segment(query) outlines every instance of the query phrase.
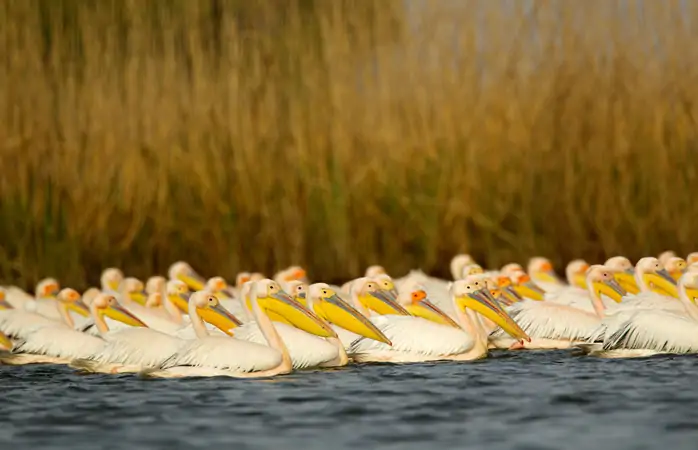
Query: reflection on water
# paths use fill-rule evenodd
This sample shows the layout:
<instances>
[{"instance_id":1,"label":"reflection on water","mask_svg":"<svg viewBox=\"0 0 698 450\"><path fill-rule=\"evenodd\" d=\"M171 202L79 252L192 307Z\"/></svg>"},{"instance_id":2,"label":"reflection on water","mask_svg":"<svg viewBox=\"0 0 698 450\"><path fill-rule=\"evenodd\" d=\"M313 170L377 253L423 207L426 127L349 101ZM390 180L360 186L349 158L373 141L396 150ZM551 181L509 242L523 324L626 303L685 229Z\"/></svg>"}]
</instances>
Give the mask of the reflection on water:
<instances>
[{"instance_id":1,"label":"reflection on water","mask_svg":"<svg viewBox=\"0 0 698 450\"><path fill-rule=\"evenodd\" d=\"M141 380L129 375L76 375L62 366L0 367L0 446L23 448L45 447L70 449L213 448L224 445L236 449L288 448L319 449L421 449L436 445L440 448L535 449L571 448L656 449L661 445L672 449L696 449L698 390L694 389L698 360L694 356L652 358L639 360L604 360L572 356L566 352L503 352L481 362L404 365L362 365L337 370L305 372L269 380L239 380L223 378L176 380Z\"/></svg>"}]
</instances>

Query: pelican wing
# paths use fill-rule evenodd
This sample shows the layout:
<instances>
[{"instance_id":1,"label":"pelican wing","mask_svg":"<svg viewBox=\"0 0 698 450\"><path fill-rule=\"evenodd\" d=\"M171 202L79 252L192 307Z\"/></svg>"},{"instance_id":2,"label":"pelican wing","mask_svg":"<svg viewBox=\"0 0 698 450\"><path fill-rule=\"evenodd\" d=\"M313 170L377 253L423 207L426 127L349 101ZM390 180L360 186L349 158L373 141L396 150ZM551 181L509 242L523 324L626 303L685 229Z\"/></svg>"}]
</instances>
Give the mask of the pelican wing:
<instances>
[{"instance_id":1,"label":"pelican wing","mask_svg":"<svg viewBox=\"0 0 698 450\"><path fill-rule=\"evenodd\" d=\"M240 340L228 337L211 336L206 338L189 341L176 353L161 365L160 369L167 369L175 367L188 366L200 367L237 372L253 372L271 369L278 366L282 360L281 353L265 345Z\"/></svg>"},{"instance_id":2,"label":"pelican wing","mask_svg":"<svg viewBox=\"0 0 698 450\"><path fill-rule=\"evenodd\" d=\"M698 352L698 323L682 315L667 311L641 310L629 317L605 338L603 350L626 349L647 349L659 352L674 353L693 353Z\"/></svg>"},{"instance_id":3,"label":"pelican wing","mask_svg":"<svg viewBox=\"0 0 698 450\"><path fill-rule=\"evenodd\" d=\"M158 366L182 348L186 341L169 335L146 328L139 327L120 330L107 333L104 338L106 343L99 352L93 355L90 359L103 363L109 363L150 367Z\"/></svg>"},{"instance_id":4,"label":"pelican wing","mask_svg":"<svg viewBox=\"0 0 698 450\"><path fill-rule=\"evenodd\" d=\"M294 369L304 369L318 366L323 363L337 358L338 354L338 350L336 346L322 338L312 335L290 325L282 323L273 323L287 348L291 357ZM266 347L268 345L258 325L255 321L250 321L233 330L235 338L240 340L262 345Z\"/></svg>"},{"instance_id":5,"label":"pelican wing","mask_svg":"<svg viewBox=\"0 0 698 450\"><path fill-rule=\"evenodd\" d=\"M472 347L474 343L472 338L462 330L432 322L418 317L389 315L372 317L371 321L392 341L392 347L384 343L362 337L352 343L347 353L353 357L375 353L385 353L389 352L406 353L429 356L445 356L458 354L466 352Z\"/></svg>"},{"instance_id":6,"label":"pelican wing","mask_svg":"<svg viewBox=\"0 0 698 450\"><path fill-rule=\"evenodd\" d=\"M102 339L84 334L66 327L59 326L55 327L45 326L27 334L25 338L17 343L13 349L13 353L28 353L70 359L86 358L98 352L103 347L105 343Z\"/></svg>"},{"instance_id":7,"label":"pelican wing","mask_svg":"<svg viewBox=\"0 0 698 450\"><path fill-rule=\"evenodd\" d=\"M27 335L44 326L59 327L69 328L61 322L38 315L34 313L22 310L4 310L0 312L0 331L6 335L18 339L24 339Z\"/></svg>"},{"instance_id":8,"label":"pelican wing","mask_svg":"<svg viewBox=\"0 0 698 450\"><path fill-rule=\"evenodd\" d=\"M597 330L601 321L596 315L570 306L543 301L529 301L514 303L507 311L510 315L529 336L536 338L543 338L547 339L585 341L591 338ZM504 333L500 328L493 332L492 337L503 337Z\"/></svg>"}]
</instances>

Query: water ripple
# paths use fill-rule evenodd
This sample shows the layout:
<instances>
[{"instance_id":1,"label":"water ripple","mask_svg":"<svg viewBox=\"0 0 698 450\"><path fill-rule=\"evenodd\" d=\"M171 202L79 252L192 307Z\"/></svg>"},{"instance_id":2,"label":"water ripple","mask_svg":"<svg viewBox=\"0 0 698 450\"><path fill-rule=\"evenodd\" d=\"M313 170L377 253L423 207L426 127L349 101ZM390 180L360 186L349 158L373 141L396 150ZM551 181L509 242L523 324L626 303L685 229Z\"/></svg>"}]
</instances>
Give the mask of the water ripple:
<instances>
[{"instance_id":1,"label":"water ripple","mask_svg":"<svg viewBox=\"0 0 698 450\"><path fill-rule=\"evenodd\" d=\"M698 404L698 390L692 389L698 358L666 356L629 360L604 360L571 356L569 352L496 352L489 359L475 363L437 363L406 365L358 365L330 371L310 371L267 380L238 380L223 378L145 381L129 375L77 375L63 366L0 367L0 443L23 448L49 447L70 449L193 448L232 446L237 449L300 448L307 450L332 448L421 449L437 444L439 448L537 449L578 448L650 449L665 446L675 449L693 449L698 435L698 422L691 419Z\"/></svg>"}]
</instances>

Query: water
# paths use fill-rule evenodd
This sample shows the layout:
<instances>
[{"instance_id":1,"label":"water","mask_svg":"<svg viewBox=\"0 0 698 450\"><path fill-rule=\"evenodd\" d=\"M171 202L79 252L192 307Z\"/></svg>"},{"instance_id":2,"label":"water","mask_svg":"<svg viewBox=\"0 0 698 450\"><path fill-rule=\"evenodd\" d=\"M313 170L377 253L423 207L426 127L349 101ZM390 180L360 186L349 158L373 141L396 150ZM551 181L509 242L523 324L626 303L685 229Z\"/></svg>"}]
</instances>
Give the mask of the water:
<instances>
[{"instance_id":1,"label":"water","mask_svg":"<svg viewBox=\"0 0 698 450\"><path fill-rule=\"evenodd\" d=\"M142 380L129 375L77 375L63 366L0 367L0 448L125 449L233 448L237 449L402 449L451 448L524 449L657 449L695 449L698 436L698 389L694 388L698 357L661 357L633 360L604 360L557 352L500 352L481 362L402 365L362 365L335 370L305 372L267 380L239 380L224 378L167 380Z\"/></svg>"}]
</instances>

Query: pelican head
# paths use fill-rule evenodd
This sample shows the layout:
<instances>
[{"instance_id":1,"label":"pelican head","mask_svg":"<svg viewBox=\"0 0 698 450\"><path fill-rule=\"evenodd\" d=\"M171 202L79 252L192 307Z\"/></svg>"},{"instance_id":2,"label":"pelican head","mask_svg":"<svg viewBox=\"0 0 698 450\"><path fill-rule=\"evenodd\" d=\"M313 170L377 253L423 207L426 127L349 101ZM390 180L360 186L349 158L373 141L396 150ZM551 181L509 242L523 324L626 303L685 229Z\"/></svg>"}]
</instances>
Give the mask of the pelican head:
<instances>
[{"instance_id":1,"label":"pelican head","mask_svg":"<svg viewBox=\"0 0 698 450\"><path fill-rule=\"evenodd\" d=\"M500 270L500 272L504 275L510 276L514 273L519 272L525 272L523 268L520 264L516 263L508 263L503 266Z\"/></svg>"},{"instance_id":2,"label":"pelican head","mask_svg":"<svg viewBox=\"0 0 698 450\"><path fill-rule=\"evenodd\" d=\"M468 264L474 264L475 262L472 257L468 254L458 254L452 258L450 264L450 268L452 276L454 280L459 279L461 276L463 271L463 267Z\"/></svg>"},{"instance_id":3,"label":"pelican head","mask_svg":"<svg viewBox=\"0 0 698 450\"><path fill-rule=\"evenodd\" d=\"M221 305L217 296L209 291L201 290L192 294L189 300L191 307L196 307L196 312L200 318L214 326L229 336L233 336L233 329L243 324L242 322Z\"/></svg>"},{"instance_id":4,"label":"pelican head","mask_svg":"<svg viewBox=\"0 0 698 450\"><path fill-rule=\"evenodd\" d=\"M539 301L544 300L545 291L532 281L530 277L526 273L515 271L511 276L514 286L513 288L519 296Z\"/></svg>"},{"instance_id":5,"label":"pelican head","mask_svg":"<svg viewBox=\"0 0 698 450\"><path fill-rule=\"evenodd\" d=\"M223 278L219 276L215 276L208 279L205 286L205 290L207 290L212 293L218 296L231 297L228 284Z\"/></svg>"},{"instance_id":6,"label":"pelican head","mask_svg":"<svg viewBox=\"0 0 698 450\"><path fill-rule=\"evenodd\" d=\"M258 272L254 272L250 274L250 281L260 281L266 278L264 274Z\"/></svg>"},{"instance_id":7,"label":"pelican head","mask_svg":"<svg viewBox=\"0 0 698 450\"><path fill-rule=\"evenodd\" d=\"M585 260L581 259L577 259L569 262L566 267L566 277L569 284L586 290L585 274L589 267L589 264Z\"/></svg>"},{"instance_id":8,"label":"pelican head","mask_svg":"<svg viewBox=\"0 0 698 450\"><path fill-rule=\"evenodd\" d=\"M617 302L621 302L622 298L627 295L627 291L621 286L615 278L612 270L605 266L601 265L593 265L588 270L586 276L586 282L587 288L592 295L595 296L605 295Z\"/></svg>"},{"instance_id":9,"label":"pelican head","mask_svg":"<svg viewBox=\"0 0 698 450\"><path fill-rule=\"evenodd\" d=\"M640 290L636 283L634 274L635 272L634 268L630 260L623 256L615 256L608 259L604 264L604 266L611 270L614 275L614 277L618 282L628 293L635 294L639 293Z\"/></svg>"},{"instance_id":10,"label":"pelican head","mask_svg":"<svg viewBox=\"0 0 698 450\"><path fill-rule=\"evenodd\" d=\"M146 294L161 293L165 292L167 280L162 276L151 276L147 281L145 285L145 290Z\"/></svg>"},{"instance_id":11,"label":"pelican head","mask_svg":"<svg viewBox=\"0 0 698 450\"><path fill-rule=\"evenodd\" d=\"M281 287L279 283L270 279L264 279L259 281L254 282L250 289L251 302L254 306L255 302L264 311L270 311L281 316L295 327L312 334L322 337L336 338L337 334L330 326L330 325L313 312L299 302L295 300L286 292Z\"/></svg>"},{"instance_id":12,"label":"pelican head","mask_svg":"<svg viewBox=\"0 0 698 450\"><path fill-rule=\"evenodd\" d=\"M638 285L642 290L655 292L660 294L674 297L678 297L678 292L675 280L658 259L653 257L643 257L637 263L635 269L635 278Z\"/></svg>"},{"instance_id":13,"label":"pelican head","mask_svg":"<svg viewBox=\"0 0 698 450\"><path fill-rule=\"evenodd\" d=\"M379 265L371 265L366 269L365 274L366 277L375 277L381 275L387 275L387 273L383 266Z\"/></svg>"},{"instance_id":14,"label":"pelican head","mask_svg":"<svg viewBox=\"0 0 698 450\"><path fill-rule=\"evenodd\" d=\"M187 263L183 261L178 261L170 266L168 273L169 279L183 281L193 291L203 290L205 288L206 280L200 275Z\"/></svg>"},{"instance_id":15,"label":"pelican head","mask_svg":"<svg viewBox=\"0 0 698 450\"><path fill-rule=\"evenodd\" d=\"M657 258L662 265L666 265L666 263L669 259L670 258L675 257L677 256L674 251L668 250L659 254Z\"/></svg>"},{"instance_id":16,"label":"pelican head","mask_svg":"<svg viewBox=\"0 0 698 450\"><path fill-rule=\"evenodd\" d=\"M90 312L88 306L82 301L79 293L75 290L71 288L64 288L59 292L57 296L57 300L65 306L69 310L71 310L84 317L90 317Z\"/></svg>"},{"instance_id":17,"label":"pelican head","mask_svg":"<svg viewBox=\"0 0 698 450\"><path fill-rule=\"evenodd\" d=\"M530 342L530 338L491 295L488 289L483 285L482 281L471 279L457 280L451 286L450 291L456 305L464 311L470 309L485 317L500 327L509 335L518 340L525 340Z\"/></svg>"},{"instance_id":18,"label":"pelican head","mask_svg":"<svg viewBox=\"0 0 698 450\"><path fill-rule=\"evenodd\" d=\"M398 303L393 295L389 293L389 289L382 289L377 281L372 278L364 277L360 277L350 282L348 289L354 303L353 306L367 315L372 311L382 315L388 314L399 315L411 315L407 310Z\"/></svg>"},{"instance_id":19,"label":"pelican head","mask_svg":"<svg viewBox=\"0 0 698 450\"><path fill-rule=\"evenodd\" d=\"M392 345L391 341L365 316L338 296L336 292L326 283L314 283L308 287L307 298L308 308L315 312L317 315L326 321L357 334L377 341Z\"/></svg>"},{"instance_id":20,"label":"pelican head","mask_svg":"<svg viewBox=\"0 0 698 450\"><path fill-rule=\"evenodd\" d=\"M666 270L667 270L674 280L678 281L681 277L686 271L687 267L687 261L682 258L678 257L669 257L664 265Z\"/></svg>"},{"instance_id":21,"label":"pelican head","mask_svg":"<svg viewBox=\"0 0 698 450\"><path fill-rule=\"evenodd\" d=\"M56 298L60 288L58 281L53 278L45 278L38 282L36 286L35 293L35 297L44 299L51 298Z\"/></svg>"},{"instance_id":22,"label":"pelican head","mask_svg":"<svg viewBox=\"0 0 698 450\"><path fill-rule=\"evenodd\" d=\"M6 300L6 293L4 288L0 287L0 310L13 309L12 305Z\"/></svg>"},{"instance_id":23,"label":"pelican head","mask_svg":"<svg viewBox=\"0 0 698 450\"><path fill-rule=\"evenodd\" d=\"M301 281L306 283L308 282L307 273L302 267L298 266L292 266L278 272L274 276L275 281L280 284L289 282L295 280Z\"/></svg>"},{"instance_id":24,"label":"pelican head","mask_svg":"<svg viewBox=\"0 0 698 450\"><path fill-rule=\"evenodd\" d=\"M308 287L307 283L305 283L299 280L295 280L288 282L289 292L294 299L307 306L306 300Z\"/></svg>"},{"instance_id":25,"label":"pelican head","mask_svg":"<svg viewBox=\"0 0 698 450\"><path fill-rule=\"evenodd\" d=\"M138 327L147 327L147 325L122 306L119 303L113 295L105 293L99 293L92 301L90 308L94 314L100 317L106 316L131 326Z\"/></svg>"},{"instance_id":26,"label":"pelican head","mask_svg":"<svg viewBox=\"0 0 698 450\"><path fill-rule=\"evenodd\" d=\"M515 303L523 300L523 297L517 293L512 280L509 276L504 275L500 275L495 278L495 281L504 298L506 299L505 303Z\"/></svg>"},{"instance_id":27,"label":"pelican head","mask_svg":"<svg viewBox=\"0 0 698 450\"><path fill-rule=\"evenodd\" d=\"M116 292L124 278L124 274L120 269L112 267L113 268L108 268L103 271L100 278L100 282L102 287L102 290L107 291Z\"/></svg>"},{"instance_id":28,"label":"pelican head","mask_svg":"<svg viewBox=\"0 0 698 450\"><path fill-rule=\"evenodd\" d=\"M169 280L166 285L166 293L168 300L178 308L183 314L188 314L188 304L191 294L187 284L179 280Z\"/></svg>"},{"instance_id":29,"label":"pelican head","mask_svg":"<svg viewBox=\"0 0 698 450\"><path fill-rule=\"evenodd\" d=\"M237 289L241 288L244 283L248 281L251 281L251 276L250 272L246 272L242 271L244 272L239 272L236 276L235 281L235 285Z\"/></svg>"},{"instance_id":30,"label":"pelican head","mask_svg":"<svg viewBox=\"0 0 698 450\"><path fill-rule=\"evenodd\" d=\"M371 277L378 285L380 289L384 291L390 298L392 300L396 301L398 296L398 291L392 279L389 275L385 274L380 274L374 277Z\"/></svg>"},{"instance_id":31,"label":"pelican head","mask_svg":"<svg viewBox=\"0 0 698 450\"><path fill-rule=\"evenodd\" d=\"M473 263L469 264L465 264L463 267L461 275L458 279L464 279L471 275L484 274L484 269L478 264Z\"/></svg>"},{"instance_id":32,"label":"pelican head","mask_svg":"<svg viewBox=\"0 0 698 450\"><path fill-rule=\"evenodd\" d=\"M527 269L527 273L533 281L537 282L556 283L561 283L553 268L553 266L549 259L542 257L534 257L529 260Z\"/></svg>"},{"instance_id":33,"label":"pelican head","mask_svg":"<svg viewBox=\"0 0 698 450\"><path fill-rule=\"evenodd\" d=\"M142 305L144 305L147 298L147 295L144 288L143 282L133 277L126 277L122 282L120 288L122 295L126 296L130 299Z\"/></svg>"},{"instance_id":34,"label":"pelican head","mask_svg":"<svg viewBox=\"0 0 698 450\"><path fill-rule=\"evenodd\" d=\"M417 280L409 280L401 286L400 293L398 300L405 308L408 312L417 317L419 317L444 325L451 326L455 328L461 328L450 316L431 302L424 287Z\"/></svg>"},{"instance_id":35,"label":"pelican head","mask_svg":"<svg viewBox=\"0 0 698 450\"><path fill-rule=\"evenodd\" d=\"M698 262L698 252L691 252L693 253L689 253L686 258L686 261L688 265Z\"/></svg>"}]
</instances>

